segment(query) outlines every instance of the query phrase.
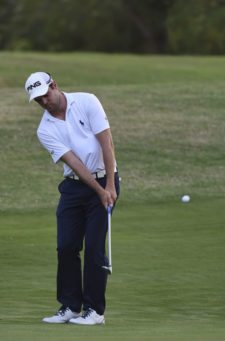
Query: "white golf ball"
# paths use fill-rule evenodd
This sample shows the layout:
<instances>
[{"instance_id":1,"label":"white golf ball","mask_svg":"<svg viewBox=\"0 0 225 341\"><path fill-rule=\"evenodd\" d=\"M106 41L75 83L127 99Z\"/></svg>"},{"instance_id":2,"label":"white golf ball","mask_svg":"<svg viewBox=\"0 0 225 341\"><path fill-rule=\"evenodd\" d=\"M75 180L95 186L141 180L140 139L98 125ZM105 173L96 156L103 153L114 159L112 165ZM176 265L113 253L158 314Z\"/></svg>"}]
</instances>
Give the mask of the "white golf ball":
<instances>
[{"instance_id":1,"label":"white golf ball","mask_svg":"<svg viewBox=\"0 0 225 341\"><path fill-rule=\"evenodd\" d=\"M183 195L181 199L182 202L184 203L188 203L190 200L190 196L188 195Z\"/></svg>"}]
</instances>

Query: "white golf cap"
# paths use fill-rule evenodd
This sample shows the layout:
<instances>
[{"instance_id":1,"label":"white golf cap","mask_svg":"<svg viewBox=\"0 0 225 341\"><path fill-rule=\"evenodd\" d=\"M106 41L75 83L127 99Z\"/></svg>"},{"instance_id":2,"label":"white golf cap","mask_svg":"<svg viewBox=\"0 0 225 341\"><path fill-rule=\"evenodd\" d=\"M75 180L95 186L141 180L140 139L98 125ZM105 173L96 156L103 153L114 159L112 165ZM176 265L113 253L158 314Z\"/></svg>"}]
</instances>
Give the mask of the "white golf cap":
<instances>
[{"instance_id":1,"label":"white golf cap","mask_svg":"<svg viewBox=\"0 0 225 341\"><path fill-rule=\"evenodd\" d=\"M52 82L53 81L50 74L49 74L45 72L34 72L36 73L32 73L28 78L25 84L25 89L28 94L29 98L29 102L31 102L34 98L45 95L48 91L49 86Z\"/></svg>"}]
</instances>

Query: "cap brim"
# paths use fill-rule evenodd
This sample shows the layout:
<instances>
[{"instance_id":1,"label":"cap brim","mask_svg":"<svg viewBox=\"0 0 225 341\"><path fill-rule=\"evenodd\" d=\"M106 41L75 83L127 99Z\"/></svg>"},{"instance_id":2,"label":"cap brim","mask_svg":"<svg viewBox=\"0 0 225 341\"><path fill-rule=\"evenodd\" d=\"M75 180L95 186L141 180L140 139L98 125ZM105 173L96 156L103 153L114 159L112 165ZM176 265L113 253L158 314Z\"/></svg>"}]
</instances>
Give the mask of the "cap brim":
<instances>
[{"instance_id":1,"label":"cap brim","mask_svg":"<svg viewBox=\"0 0 225 341\"><path fill-rule=\"evenodd\" d=\"M44 84L40 87L35 89L30 96L29 101L30 102L34 99L40 96L41 96L45 95L48 91L49 87L50 84Z\"/></svg>"}]
</instances>

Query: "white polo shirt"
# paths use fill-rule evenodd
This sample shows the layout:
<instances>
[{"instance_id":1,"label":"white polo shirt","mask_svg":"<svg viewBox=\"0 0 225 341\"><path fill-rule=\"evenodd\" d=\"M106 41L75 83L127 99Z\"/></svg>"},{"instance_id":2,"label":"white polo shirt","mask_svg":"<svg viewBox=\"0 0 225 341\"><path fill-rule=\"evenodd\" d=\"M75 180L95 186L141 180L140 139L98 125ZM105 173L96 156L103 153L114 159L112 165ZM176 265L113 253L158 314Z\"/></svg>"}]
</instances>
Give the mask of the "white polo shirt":
<instances>
[{"instance_id":1,"label":"white polo shirt","mask_svg":"<svg viewBox=\"0 0 225 341\"><path fill-rule=\"evenodd\" d=\"M95 135L109 128L109 123L105 112L101 104L95 95L87 93L76 92L78 93L64 93L67 101L67 106L65 120L61 120L54 117L46 110L43 115L42 119L38 128L37 133L39 139L41 143L48 151L51 155L54 162L57 163L64 154L69 151L72 151L76 154L91 173L105 169L101 147ZM69 176L75 173L64 163L64 176Z\"/></svg>"}]
</instances>

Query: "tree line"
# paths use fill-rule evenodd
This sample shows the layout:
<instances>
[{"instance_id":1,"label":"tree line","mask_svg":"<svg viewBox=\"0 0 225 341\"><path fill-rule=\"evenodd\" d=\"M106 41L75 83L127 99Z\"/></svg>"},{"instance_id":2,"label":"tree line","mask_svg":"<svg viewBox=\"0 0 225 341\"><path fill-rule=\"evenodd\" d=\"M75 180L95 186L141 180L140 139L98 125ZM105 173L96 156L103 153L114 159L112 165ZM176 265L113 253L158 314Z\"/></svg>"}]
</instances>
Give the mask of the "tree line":
<instances>
[{"instance_id":1,"label":"tree line","mask_svg":"<svg viewBox=\"0 0 225 341\"><path fill-rule=\"evenodd\" d=\"M93 51L172 54L225 54L225 0L98 0L0 0L0 50L7 50L68 51Z\"/></svg>"}]
</instances>

